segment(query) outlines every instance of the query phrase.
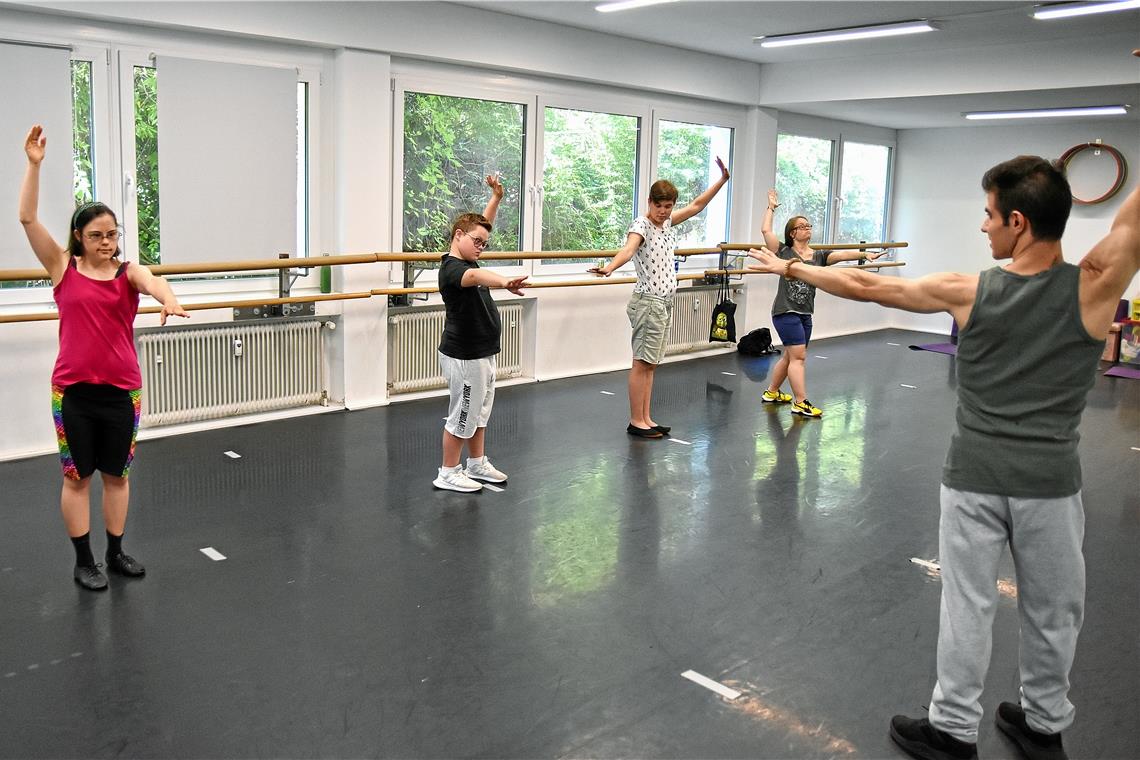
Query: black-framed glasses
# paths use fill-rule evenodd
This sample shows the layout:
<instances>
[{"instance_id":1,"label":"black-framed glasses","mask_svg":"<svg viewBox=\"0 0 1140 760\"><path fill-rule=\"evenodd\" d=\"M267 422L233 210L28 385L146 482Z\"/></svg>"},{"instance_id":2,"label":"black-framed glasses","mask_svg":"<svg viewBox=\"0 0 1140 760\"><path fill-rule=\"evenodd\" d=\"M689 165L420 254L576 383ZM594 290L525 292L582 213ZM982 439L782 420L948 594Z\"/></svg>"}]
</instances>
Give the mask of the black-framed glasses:
<instances>
[{"instance_id":1,"label":"black-framed glasses","mask_svg":"<svg viewBox=\"0 0 1140 760\"><path fill-rule=\"evenodd\" d=\"M793 230L798 230L802 229L813 230L813 226L810 224L801 224L794 227L793 226Z\"/></svg>"},{"instance_id":2,"label":"black-framed glasses","mask_svg":"<svg viewBox=\"0 0 1140 760\"><path fill-rule=\"evenodd\" d=\"M104 240L111 242L117 242L122 234L120 230L117 229L105 232L101 232L95 231L84 233L83 236L89 243L98 243Z\"/></svg>"},{"instance_id":3,"label":"black-framed glasses","mask_svg":"<svg viewBox=\"0 0 1140 760\"><path fill-rule=\"evenodd\" d=\"M485 249L489 243L489 239L481 238L472 235L468 232L463 231L463 234L467 236L475 247L480 250Z\"/></svg>"}]
</instances>

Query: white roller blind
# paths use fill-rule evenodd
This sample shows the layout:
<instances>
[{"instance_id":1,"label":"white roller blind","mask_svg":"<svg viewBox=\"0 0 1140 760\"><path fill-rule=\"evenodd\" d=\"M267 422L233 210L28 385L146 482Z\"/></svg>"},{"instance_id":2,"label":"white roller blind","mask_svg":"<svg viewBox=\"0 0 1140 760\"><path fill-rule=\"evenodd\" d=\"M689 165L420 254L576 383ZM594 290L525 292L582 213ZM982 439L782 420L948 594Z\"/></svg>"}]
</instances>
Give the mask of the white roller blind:
<instances>
[{"instance_id":1,"label":"white roller blind","mask_svg":"<svg viewBox=\"0 0 1140 760\"><path fill-rule=\"evenodd\" d=\"M165 264L198 261L222 261L257 258L274 258L280 253L294 253L297 235L297 119L296 74L294 70L165 57L157 59L159 181L161 262Z\"/></svg>"},{"instance_id":2,"label":"white roller blind","mask_svg":"<svg viewBox=\"0 0 1140 760\"><path fill-rule=\"evenodd\" d=\"M69 50L0 43L0 156L0 268L36 268L40 266L27 241L18 217L19 190L25 173L27 161L23 146L27 132L34 123L43 125L48 140L46 159L41 165L39 217L60 245L66 245L69 221L74 210L73 189L74 182L70 58Z\"/></svg>"}]
</instances>

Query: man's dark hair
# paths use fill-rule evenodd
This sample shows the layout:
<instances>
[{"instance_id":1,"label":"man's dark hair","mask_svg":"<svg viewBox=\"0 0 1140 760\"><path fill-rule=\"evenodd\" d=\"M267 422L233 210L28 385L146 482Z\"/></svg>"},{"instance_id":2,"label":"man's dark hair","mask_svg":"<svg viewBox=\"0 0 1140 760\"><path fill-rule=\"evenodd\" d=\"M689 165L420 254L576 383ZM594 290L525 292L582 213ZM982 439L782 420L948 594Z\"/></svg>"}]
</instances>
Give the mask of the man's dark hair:
<instances>
[{"instance_id":1,"label":"man's dark hair","mask_svg":"<svg viewBox=\"0 0 1140 760\"><path fill-rule=\"evenodd\" d=\"M1035 238L1054 242L1062 237L1072 206L1071 190L1062 165L1037 156L1022 155L1001 163L989 169L982 178L982 187L987 193L994 192L996 206L1002 217L1003 223L1008 223L1011 212L1018 211L1028 220Z\"/></svg>"}]
</instances>

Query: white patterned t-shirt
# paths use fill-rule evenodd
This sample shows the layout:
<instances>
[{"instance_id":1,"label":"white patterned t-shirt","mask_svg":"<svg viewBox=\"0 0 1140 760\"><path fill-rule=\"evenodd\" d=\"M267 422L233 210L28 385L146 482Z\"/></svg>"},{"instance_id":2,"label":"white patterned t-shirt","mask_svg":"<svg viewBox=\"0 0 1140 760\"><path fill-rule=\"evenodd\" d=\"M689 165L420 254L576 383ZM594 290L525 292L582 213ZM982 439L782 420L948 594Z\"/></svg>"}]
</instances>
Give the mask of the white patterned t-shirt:
<instances>
[{"instance_id":1,"label":"white patterned t-shirt","mask_svg":"<svg viewBox=\"0 0 1140 760\"><path fill-rule=\"evenodd\" d=\"M665 298L672 298L677 288L674 251L677 245L677 236L670 219L666 219L662 227L658 228L646 217L637 217L628 231L642 236L643 241L633 258L637 277L634 292L647 294Z\"/></svg>"}]
</instances>

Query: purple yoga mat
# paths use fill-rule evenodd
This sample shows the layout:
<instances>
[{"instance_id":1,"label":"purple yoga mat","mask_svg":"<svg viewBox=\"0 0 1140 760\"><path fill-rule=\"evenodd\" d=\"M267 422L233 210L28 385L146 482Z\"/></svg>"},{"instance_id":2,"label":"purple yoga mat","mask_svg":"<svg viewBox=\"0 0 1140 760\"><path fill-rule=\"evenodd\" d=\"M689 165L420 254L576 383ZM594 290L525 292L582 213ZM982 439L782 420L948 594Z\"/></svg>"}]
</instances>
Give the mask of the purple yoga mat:
<instances>
[{"instance_id":1,"label":"purple yoga mat","mask_svg":"<svg viewBox=\"0 0 1140 760\"><path fill-rule=\"evenodd\" d=\"M1140 367L1135 367L1122 365L1118 365L1111 368L1103 374L1106 376L1127 378L1131 379L1140 379Z\"/></svg>"},{"instance_id":2,"label":"purple yoga mat","mask_svg":"<svg viewBox=\"0 0 1140 760\"><path fill-rule=\"evenodd\" d=\"M950 355L956 355L957 346L952 343L936 343L935 344L909 345L910 350L925 350Z\"/></svg>"}]
</instances>

